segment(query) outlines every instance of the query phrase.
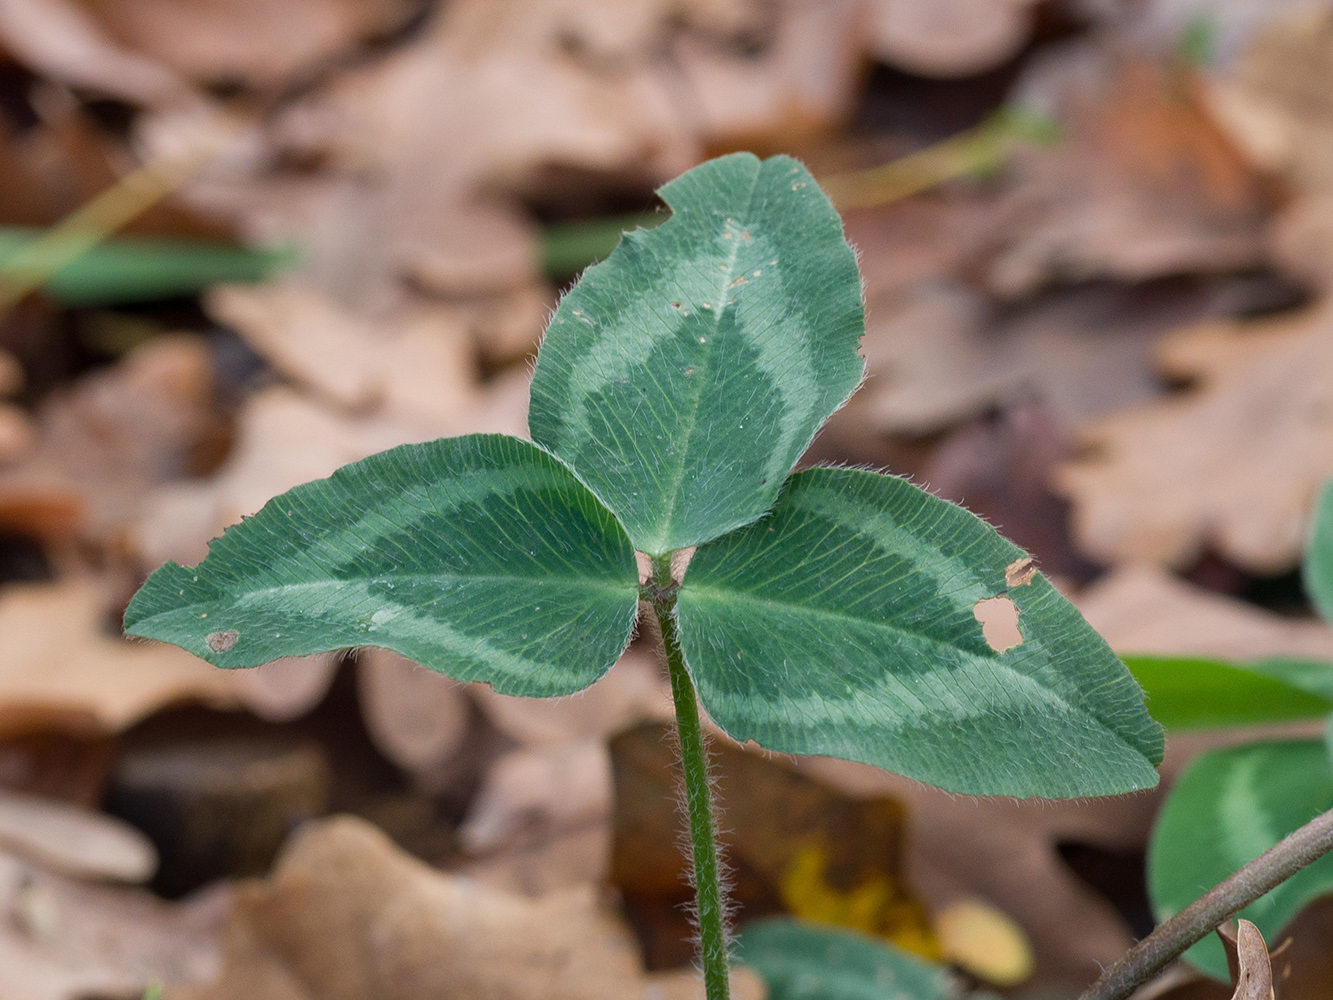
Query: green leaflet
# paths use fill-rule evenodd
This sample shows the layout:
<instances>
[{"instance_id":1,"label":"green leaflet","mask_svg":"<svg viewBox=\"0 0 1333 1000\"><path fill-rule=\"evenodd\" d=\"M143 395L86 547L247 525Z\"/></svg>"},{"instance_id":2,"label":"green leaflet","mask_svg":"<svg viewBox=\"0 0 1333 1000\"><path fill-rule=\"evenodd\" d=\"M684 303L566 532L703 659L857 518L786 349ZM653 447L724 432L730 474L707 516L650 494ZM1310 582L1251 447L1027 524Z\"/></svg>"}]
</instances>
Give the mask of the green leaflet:
<instances>
[{"instance_id":1,"label":"green leaflet","mask_svg":"<svg viewBox=\"0 0 1333 1000\"><path fill-rule=\"evenodd\" d=\"M1008 590L1025 642L1000 654L988 645L973 610L977 601L1006 593L1006 567L1026 555L978 518L897 478L854 470L816 469L792 476L770 517L697 549L678 598L682 648L706 709L731 736L782 752L821 754L862 761L959 793L1070 797L1116 793L1153 786L1163 747L1162 730L1145 712L1142 693L1130 674L1080 614L1041 576Z\"/></svg>"},{"instance_id":2,"label":"green leaflet","mask_svg":"<svg viewBox=\"0 0 1333 1000\"><path fill-rule=\"evenodd\" d=\"M959 993L949 973L885 942L858 933L797 921L778 918L751 923L737 941L737 960L755 970L769 986L769 1000L948 1000Z\"/></svg>"},{"instance_id":3,"label":"green leaflet","mask_svg":"<svg viewBox=\"0 0 1333 1000\"><path fill-rule=\"evenodd\" d=\"M1122 658L1146 693L1148 706L1154 718L1169 730L1246 725L1295 719L1319 717L1333 710L1333 698L1310 688L1321 670L1333 683L1333 666L1286 661L1263 661L1248 666L1198 658L1175 658L1140 656ZM1302 671L1312 675L1309 681L1298 675Z\"/></svg>"},{"instance_id":4,"label":"green leaflet","mask_svg":"<svg viewBox=\"0 0 1333 1000\"><path fill-rule=\"evenodd\" d=\"M1149 889L1158 919L1166 919L1305 823L1333 806L1333 776L1323 741L1258 742L1199 755L1178 780L1158 818L1151 841L1148 862ZM1267 940L1277 941L1279 932L1307 901L1333 890L1333 855L1327 855L1304 869L1238 914L1255 923ZM1186 951L1186 958L1208 974L1225 981L1229 978L1222 945L1211 935Z\"/></svg>"},{"instance_id":5,"label":"green leaflet","mask_svg":"<svg viewBox=\"0 0 1333 1000\"><path fill-rule=\"evenodd\" d=\"M864 369L856 347L865 327L858 270L835 210L804 168L791 158L737 154L704 163L661 188L673 217L653 230L629 232L608 260L589 269L562 302L543 340L531 388L530 427L534 439L564 460L620 519L638 549L654 556L709 540L756 519L771 505L793 465L824 421L855 390Z\"/></svg>"},{"instance_id":6,"label":"green leaflet","mask_svg":"<svg viewBox=\"0 0 1333 1000\"><path fill-rule=\"evenodd\" d=\"M331 478L304 484L276 498L213 543L208 558L193 570L169 563L152 575L125 612L127 632L174 643L220 667L256 666L276 658L369 644L382 646L458 679L487 681L503 693L534 696L566 695L594 683L614 662L627 644L637 611L638 575L632 546L613 516L553 457L528 442L501 435L473 435L392 449L340 469Z\"/></svg>"},{"instance_id":7,"label":"green leaflet","mask_svg":"<svg viewBox=\"0 0 1333 1000\"><path fill-rule=\"evenodd\" d=\"M1303 577L1306 590L1319 612L1326 621L1333 623L1333 480L1329 480L1322 490L1317 504L1303 568Z\"/></svg>"}]
</instances>

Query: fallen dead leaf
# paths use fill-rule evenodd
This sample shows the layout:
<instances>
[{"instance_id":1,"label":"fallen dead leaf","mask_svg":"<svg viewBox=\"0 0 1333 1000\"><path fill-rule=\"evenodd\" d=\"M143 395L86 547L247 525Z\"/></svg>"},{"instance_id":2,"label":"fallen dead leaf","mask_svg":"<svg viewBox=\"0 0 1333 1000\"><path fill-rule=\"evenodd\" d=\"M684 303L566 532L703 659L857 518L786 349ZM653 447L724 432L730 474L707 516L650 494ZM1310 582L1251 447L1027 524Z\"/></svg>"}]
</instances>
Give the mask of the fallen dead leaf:
<instances>
[{"instance_id":1,"label":"fallen dead leaf","mask_svg":"<svg viewBox=\"0 0 1333 1000\"><path fill-rule=\"evenodd\" d=\"M115 366L83 376L70 390L48 397L36 416L33 443L16 461L0 471L0 522L22 533L43 522L31 512L38 506L67 511L73 516L45 518L63 542L72 535L114 547L153 486L196 473L225 431L213 400L213 357L202 337L181 334L152 339Z\"/></svg>"},{"instance_id":2,"label":"fallen dead leaf","mask_svg":"<svg viewBox=\"0 0 1333 1000\"><path fill-rule=\"evenodd\" d=\"M420 787L442 786L450 777L450 765L463 748L470 729L471 707L464 686L386 649L366 648L358 654L359 703L366 728L377 747L397 765L413 775Z\"/></svg>"},{"instance_id":3,"label":"fallen dead leaf","mask_svg":"<svg viewBox=\"0 0 1333 1000\"><path fill-rule=\"evenodd\" d=\"M1333 471L1333 337L1333 307L1325 302L1295 314L1260 320L1210 323L1182 331L1162 342L1158 358L1164 372L1194 384L1190 390L1112 415L1087 429L1082 437L1090 453L1056 470L1056 489L1073 500L1075 537L1089 554L1108 563L1145 561L1180 567L1209 547L1242 567L1260 574L1279 573L1297 564L1303 551L1307 521L1317 490Z\"/></svg>"},{"instance_id":4,"label":"fallen dead leaf","mask_svg":"<svg viewBox=\"0 0 1333 1000\"><path fill-rule=\"evenodd\" d=\"M938 947L920 903L907 885L902 856L906 814L899 802L886 796L850 798L779 758L744 749L720 737L711 744L712 771L720 814L726 818L719 839L731 876L733 899L739 921L781 912L876 934L931 957L938 957ZM687 903L692 898L679 841L676 761L668 726L650 722L615 737L610 744L615 796L615 833L610 879L623 894L629 916L644 943L650 967L668 967L689 960L690 938Z\"/></svg>"},{"instance_id":5,"label":"fallen dead leaf","mask_svg":"<svg viewBox=\"0 0 1333 1000\"><path fill-rule=\"evenodd\" d=\"M978 899L960 899L950 904L934 915L933 923L943 956L947 961L988 982L1001 987L1014 986L1029 978L1033 970L1033 955L1025 934L1010 918L986 902Z\"/></svg>"},{"instance_id":6,"label":"fallen dead leaf","mask_svg":"<svg viewBox=\"0 0 1333 1000\"><path fill-rule=\"evenodd\" d=\"M362 411L378 410L405 412L424 421L437 417L447 425L472 408L479 381L470 334L458 316L441 309L420 308L402 315L374 319L355 315L315 289L288 281L256 286L215 287L205 298L210 314L233 329L261 356L279 371L336 405Z\"/></svg>"},{"instance_id":7,"label":"fallen dead leaf","mask_svg":"<svg viewBox=\"0 0 1333 1000\"><path fill-rule=\"evenodd\" d=\"M702 986L693 972L645 975L629 931L599 905L590 886L529 901L433 870L397 850L381 833L358 819L340 818L306 826L288 847L271 879L243 887L228 932L223 974L210 987L168 985L168 1000L465 1000L503 997L507 1000L621 1000L627 998L678 1000L702 997ZM733 996L756 1000L764 993L753 974L739 969L733 975Z\"/></svg>"},{"instance_id":8,"label":"fallen dead leaf","mask_svg":"<svg viewBox=\"0 0 1333 1000\"><path fill-rule=\"evenodd\" d=\"M215 893L184 904L166 903L141 890L95 885L60 876L6 854L0 854L0 995L27 1000L78 1000L90 996L139 996L150 984L166 979L197 983L216 976L221 964L220 931L227 904L226 896Z\"/></svg>"},{"instance_id":9,"label":"fallen dead leaf","mask_svg":"<svg viewBox=\"0 0 1333 1000\"><path fill-rule=\"evenodd\" d=\"M65 725L79 730L119 731L168 703L195 700L218 707L231 707L240 700L230 677L176 647L133 642L110 635L103 629L109 609L105 589L95 581L74 579L57 584L11 584L0 590L0 732L12 735Z\"/></svg>"},{"instance_id":10,"label":"fallen dead leaf","mask_svg":"<svg viewBox=\"0 0 1333 1000\"><path fill-rule=\"evenodd\" d=\"M1333 104L1328 89L1332 76L1333 11L1320 4L1301 4L1287 10L1285 17L1275 18L1258 35L1229 72L1210 76L1203 94L1214 117L1255 164L1287 181L1299 193L1333 193Z\"/></svg>"},{"instance_id":11,"label":"fallen dead leaf","mask_svg":"<svg viewBox=\"0 0 1333 1000\"><path fill-rule=\"evenodd\" d=\"M605 744L596 738L546 747L517 749L499 758L487 772L457 835L460 847L475 858L495 854L522 843L545 843L584 829L597 829L602 835L602 847L581 872L575 873L575 882L600 883L604 878L609 857L611 801L612 797L610 761Z\"/></svg>"},{"instance_id":12,"label":"fallen dead leaf","mask_svg":"<svg viewBox=\"0 0 1333 1000\"><path fill-rule=\"evenodd\" d=\"M1244 602L1193 586L1153 566L1122 566L1074 598L1083 615L1117 652L1124 654L1211 657L1240 662L1276 657L1333 662L1333 631L1320 621L1295 619L1269 612Z\"/></svg>"},{"instance_id":13,"label":"fallen dead leaf","mask_svg":"<svg viewBox=\"0 0 1333 1000\"><path fill-rule=\"evenodd\" d=\"M0 592L0 734L8 737L54 729L90 734L120 731L164 706L192 701L218 708L246 707L275 721L304 713L319 699L331 676L331 657L307 658L316 662L290 661L246 671L219 671L184 651L167 645L126 640L109 633L110 588L104 581L74 577L55 584L7 584Z\"/></svg>"},{"instance_id":14,"label":"fallen dead leaf","mask_svg":"<svg viewBox=\"0 0 1333 1000\"><path fill-rule=\"evenodd\" d=\"M526 429L527 376L522 370L497 378L446 428L439 419L408 421L374 415L348 415L331 409L282 385L251 393L239 415L233 450L212 480L174 482L158 488L144 504L133 535L134 548L149 567L171 559L193 566L207 554L206 542L245 515L256 513L270 498L305 481L328 476L340 466L396 445L430 440L442 435L484 431L525 435Z\"/></svg>"},{"instance_id":15,"label":"fallen dead leaf","mask_svg":"<svg viewBox=\"0 0 1333 1000\"><path fill-rule=\"evenodd\" d=\"M561 699L534 699L498 695L487 685L471 685L469 691L489 721L504 734L521 743L534 746L564 744L595 737L608 737L647 719L666 720L674 718L669 686L663 674L657 653L648 647L634 644L605 676L583 692Z\"/></svg>"},{"instance_id":16,"label":"fallen dead leaf","mask_svg":"<svg viewBox=\"0 0 1333 1000\"><path fill-rule=\"evenodd\" d=\"M195 98L187 84L162 64L118 45L102 30L85 6L72 0L3 0L0 4L0 39L8 51L48 77L145 105L194 103Z\"/></svg>"},{"instance_id":17,"label":"fallen dead leaf","mask_svg":"<svg viewBox=\"0 0 1333 1000\"><path fill-rule=\"evenodd\" d=\"M918 0L873 0L867 5L872 53L879 60L908 72L931 77L958 77L975 75L995 67L1013 57L1031 36L1035 0L949 0L922 3Z\"/></svg>"},{"instance_id":18,"label":"fallen dead leaf","mask_svg":"<svg viewBox=\"0 0 1333 1000\"><path fill-rule=\"evenodd\" d=\"M1227 272L1257 265L1262 259L1266 198L1260 178L1203 109L1192 82L1160 65L1089 43L1072 45L1037 61L1017 89L1020 101L1056 113L1065 133L1057 146L1019 151L1012 164L1013 186L1007 197L1010 222L1000 234L1001 244L987 268L988 287L1004 297L1019 298L1051 284L1103 277L1139 281L1170 274Z\"/></svg>"},{"instance_id":19,"label":"fallen dead leaf","mask_svg":"<svg viewBox=\"0 0 1333 1000\"><path fill-rule=\"evenodd\" d=\"M1001 314L984 298L956 281L925 282L905 293L871 299L863 348L869 371L863 399L853 402L859 416L878 432L917 435L933 433L998 406L1039 402L1069 428L1123 406L1157 397L1160 381L1152 366L1152 346L1172 329L1210 309L1208 297L1200 291L1130 290L1108 285L1085 287L1046 297L1038 303Z\"/></svg>"},{"instance_id":20,"label":"fallen dead leaf","mask_svg":"<svg viewBox=\"0 0 1333 1000\"><path fill-rule=\"evenodd\" d=\"M134 827L104 814L39 797L0 791L0 849L66 875L78 878L136 883L146 882L157 869L157 853L151 841Z\"/></svg>"},{"instance_id":21,"label":"fallen dead leaf","mask_svg":"<svg viewBox=\"0 0 1333 1000\"><path fill-rule=\"evenodd\" d=\"M1261 933L1253 923L1244 919L1239 919L1234 940L1229 940L1225 934L1219 933L1227 947L1229 966L1233 966L1232 971L1235 987L1232 1000L1274 1000L1274 977L1268 949Z\"/></svg>"},{"instance_id":22,"label":"fallen dead leaf","mask_svg":"<svg viewBox=\"0 0 1333 1000\"><path fill-rule=\"evenodd\" d=\"M275 87L302 70L309 72L338 54L347 54L372 37L388 35L422 6L413 0L284 0L278 3L249 0L90 0L84 4L109 35L131 50L192 80L211 84L243 82L255 87Z\"/></svg>"}]
</instances>

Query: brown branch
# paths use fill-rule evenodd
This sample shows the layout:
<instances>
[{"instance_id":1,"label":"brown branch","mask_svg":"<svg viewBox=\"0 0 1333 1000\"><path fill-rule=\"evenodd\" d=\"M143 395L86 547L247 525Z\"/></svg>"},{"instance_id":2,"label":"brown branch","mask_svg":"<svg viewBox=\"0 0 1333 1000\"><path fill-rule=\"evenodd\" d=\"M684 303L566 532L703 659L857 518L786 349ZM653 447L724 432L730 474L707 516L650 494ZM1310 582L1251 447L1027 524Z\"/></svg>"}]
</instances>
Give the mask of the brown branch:
<instances>
[{"instance_id":1,"label":"brown branch","mask_svg":"<svg viewBox=\"0 0 1333 1000\"><path fill-rule=\"evenodd\" d=\"M1078 1000L1123 1000L1171 961L1236 913L1308 865L1333 849L1333 809L1313 819L1223 881L1153 931L1104 972L1094 984Z\"/></svg>"}]
</instances>

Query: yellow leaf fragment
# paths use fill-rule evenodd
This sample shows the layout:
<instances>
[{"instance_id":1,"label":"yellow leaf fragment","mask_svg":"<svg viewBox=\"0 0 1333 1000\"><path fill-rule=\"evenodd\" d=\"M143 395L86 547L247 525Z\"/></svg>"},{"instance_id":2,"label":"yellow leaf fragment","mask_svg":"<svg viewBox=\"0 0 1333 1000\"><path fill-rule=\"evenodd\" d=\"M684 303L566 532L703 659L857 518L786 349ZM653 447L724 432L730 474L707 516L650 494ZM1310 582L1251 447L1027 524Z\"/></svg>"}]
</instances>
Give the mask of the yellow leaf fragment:
<instances>
[{"instance_id":1,"label":"yellow leaf fragment","mask_svg":"<svg viewBox=\"0 0 1333 1000\"><path fill-rule=\"evenodd\" d=\"M1033 971L1034 961L1032 949L1024 932L1012 919L986 902L972 897L948 905L935 916L935 930L945 959L983 980L1000 987L1013 986L1027 979Z\"/></svg>"}]
</instances>

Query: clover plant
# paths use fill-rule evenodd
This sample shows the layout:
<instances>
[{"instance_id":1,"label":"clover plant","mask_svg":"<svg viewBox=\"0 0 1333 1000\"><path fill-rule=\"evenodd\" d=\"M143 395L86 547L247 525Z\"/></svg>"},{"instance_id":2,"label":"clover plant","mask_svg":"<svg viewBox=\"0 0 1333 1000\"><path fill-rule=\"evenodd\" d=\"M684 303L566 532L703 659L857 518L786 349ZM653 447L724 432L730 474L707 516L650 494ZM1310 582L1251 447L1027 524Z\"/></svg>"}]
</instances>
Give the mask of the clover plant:
<instances>
[{"instance_id":1,"label":"clover plant","mask_svg":"<svg viewBox=\"0 0 1333 1000\"><path fill-rule=\"evenodd\" d=\"M221 667L251 667L282 657L363 645L383 646L458 680L487 682L504 694L537 697L568 695L595 683L621 655L643 615L659 630L674 696L696 877L702 959L709 1000L728 996L726 926L698 701L726 734L781 752L830 755L873 764L958 793L1060 797L1114 794L1155 785L1164 739L1128 669L1021 551L977 517L896 477L843 467L791 472L817 431L862 381L864 313L857 263L834 209L805 168L791 158L734 154L705 163L660 190L673 216L655 229L633 231L564 297L541 344L531 388L530 440L483 433L394 448L285 493L217 540L199 567L166 564L147 581L125 613L127 632L176 644ZM978 606L997 601L1017 616L1018 637L996 649L986 638Z\"/></svg>"}]
</instances>

